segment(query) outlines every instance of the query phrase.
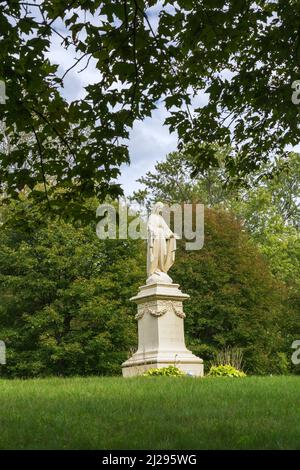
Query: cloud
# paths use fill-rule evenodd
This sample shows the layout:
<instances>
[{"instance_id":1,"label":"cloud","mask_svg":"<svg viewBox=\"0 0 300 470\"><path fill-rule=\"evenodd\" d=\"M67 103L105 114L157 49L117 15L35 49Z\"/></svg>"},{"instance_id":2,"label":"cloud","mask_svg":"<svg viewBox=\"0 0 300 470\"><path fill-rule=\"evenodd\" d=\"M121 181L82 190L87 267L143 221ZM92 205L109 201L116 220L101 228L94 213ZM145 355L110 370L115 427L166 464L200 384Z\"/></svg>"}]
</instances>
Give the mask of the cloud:
<instances>
[{"instance_id":1,"label":"cloud","mask_svg":"<svg viewBox=\"0 0 300 470\"><path fill-rule=\"evenodd\" d=\"M147 172L153 170L156 162L164 159L169 152L176 150L177 144L177 137L176 133L170 134L168 127L162 124L167 114L162 103L153 113L151 118L146 118L143 122L136 122L130 134L129 147L131 162L130 166L126 165L122 165L121 170L121 176L118 181L121 183L126 195L130 195L135 190L142 187L136 180Z\"/></svg>"}]
</instances>

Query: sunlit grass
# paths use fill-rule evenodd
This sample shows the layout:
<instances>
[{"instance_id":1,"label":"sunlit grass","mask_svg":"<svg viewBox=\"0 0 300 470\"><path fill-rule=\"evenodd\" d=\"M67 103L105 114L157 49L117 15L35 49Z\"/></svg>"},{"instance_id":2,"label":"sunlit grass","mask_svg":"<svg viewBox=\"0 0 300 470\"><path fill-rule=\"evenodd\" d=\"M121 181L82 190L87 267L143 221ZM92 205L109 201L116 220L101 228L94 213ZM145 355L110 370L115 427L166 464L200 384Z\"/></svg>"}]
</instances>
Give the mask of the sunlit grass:
<instances>
[{"instance_id":1,"label":"sunlit grass","mask_svg":"<svg viewBox=\"0 0 300 470\"><path fill-rule=\"evenodd\" d=\"M191 378L167 378L162 377L125 379L121 378L58 378L30 380L0 380L0 449L300 449L300 377L283 377L249 377L244 379L212 378L199 379Z\"/></svg>"}]
</instances>

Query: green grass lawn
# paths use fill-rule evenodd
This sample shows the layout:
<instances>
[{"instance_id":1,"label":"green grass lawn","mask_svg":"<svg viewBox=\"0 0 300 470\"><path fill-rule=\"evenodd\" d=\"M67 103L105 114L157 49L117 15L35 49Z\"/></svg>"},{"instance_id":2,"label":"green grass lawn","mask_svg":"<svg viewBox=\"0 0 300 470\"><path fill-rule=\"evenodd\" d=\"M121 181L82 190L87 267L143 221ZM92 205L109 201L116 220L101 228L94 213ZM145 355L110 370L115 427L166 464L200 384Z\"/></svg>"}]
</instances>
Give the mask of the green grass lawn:
<instances>
[{"instance_id":1,"label":"green grass lawn","mask_svg":"<svg viewBox=\"0 0 300 470\"><path fill-rule=\"evenodd\" d=\"M28 380L0 380L0 449L233 449L300 449L300 377L249 377L245 379L211 378L200 379L190 378L170 378L166 377L125 379L121 378L79 378L65 379L59 378Z\"/></svg>"}]
</instances>

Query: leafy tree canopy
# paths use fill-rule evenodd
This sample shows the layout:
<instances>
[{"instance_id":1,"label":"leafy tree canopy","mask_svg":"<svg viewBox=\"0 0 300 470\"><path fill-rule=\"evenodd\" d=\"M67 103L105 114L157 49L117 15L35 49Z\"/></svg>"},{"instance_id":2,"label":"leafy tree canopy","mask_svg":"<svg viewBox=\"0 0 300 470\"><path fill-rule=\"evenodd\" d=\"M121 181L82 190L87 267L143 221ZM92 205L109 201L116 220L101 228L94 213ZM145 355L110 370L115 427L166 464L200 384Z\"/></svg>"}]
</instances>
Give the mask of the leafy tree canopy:
<instances>
[{"instance_id":1,"label":"leafy tree canopy","mask_svg":"<svg viewBox=\"0 0 300 470\"><path fill-rule=\"evenodd\" d=\"M298 107L291 102L292 82L299 77L300 37L299 27L300 6L298 1L250 0L179 0L175 2L148 0L46 0L42 2L10 0L1 2L0 21L0 76L6 83L7 103L0 106L0 120L5 121L5 137L10 143L8 152L1 152L0 181L2 190L14 197L25 185L33 189L36 182L43 182L45 192L48 180L64 189L64 199L55 202L62 209L66 202L77 200L82 194L117 195L121 189L115 182L121 164L129 160L126 140L133 123L150 115L159 101L163 101L169 112L166 123L172 131L177 131L180 145L194 154L194 172L216 164L214 147L199 145L205 142L232 144L233 150L228 154L225 164L230 176L238 179L255 170L272 155L284 153L287 144L296 145L299 140ZM88 67L92 58L99 72L99 82L87 86L85 98L68 103L61 92L66 74L59 75L57 65L50 62L47 53L54 35L60 36L62 46L76 54L74 65ZM209 101L202 107L194 106L193 96L205 90Z\"/></svg>"},{"instance_id":2,"label":"leafy tree canopy","mask_svg":"<svg viewBox=\"0 0 300 470\"><path fill-rule=\"evenodd\" d=\"M50 221L31 207L30 201L26 200L9 205L6 209L5 223L0 232L0 338L5 341L7 349L7 365L0 367L1 375L25 377L31 376L60 375L113 374L121 372L121 363L128 357L128 351L136 345L135 306L128 300L141 284L145 271L145 244L139 240L98 240L93 225L77 228L57 218Z\"/></svg>"},{"instance_id":3,"label":"leafy tree canopy","mask_svg":"<svg viewBox=\"0 0 300 470\"><path fill-rule=\"evenodd\" d=\"M227 184L227 177L224 164L226 158L231 148L215 146L214 150L219 164L216 168L209 168L193 176L191 174L193 163L193 157L189 154L178 152L172 152L166 156L165 160L161 162L157 162L153 171L149 171L137 181L143 185L144 189L137 190L133 193L132 198L140 203L145 203L149 207L155 202L161 200L170 204L174 203L191 202L200 202L210 207L215 207L221 204L227 204L238 192Z\"/></svg>"}]
</instances>

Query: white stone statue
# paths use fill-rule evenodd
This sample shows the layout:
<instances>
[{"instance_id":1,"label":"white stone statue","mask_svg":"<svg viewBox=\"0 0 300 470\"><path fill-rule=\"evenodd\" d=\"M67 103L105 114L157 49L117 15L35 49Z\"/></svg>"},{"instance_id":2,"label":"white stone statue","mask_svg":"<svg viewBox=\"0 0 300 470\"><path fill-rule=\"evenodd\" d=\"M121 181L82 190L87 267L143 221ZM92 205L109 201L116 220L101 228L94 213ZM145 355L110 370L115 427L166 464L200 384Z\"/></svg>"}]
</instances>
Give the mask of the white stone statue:
<instances>
[{"instance_id":1,"label":"white stone statue","mask_svg":"<svg viewBox=\"0 0 300 470\"><path fill-rule=\"evenodd\" d=\"M172 279L166 274L175 261L176 241L177 235L172 232L165 221L161 213L164 207L163 203L157 202L153 208L148 220L147 229L148 233L147 256L147 276L148 274L147 284L158 282L172 283Z\"/></svg>"},{"instance_id":2,"label":"white stone statue","mask_svg":"<svg viewBox=\"0 0 300 470\"><path fill-rule=\"evenodd\" d=\"M184 322L185 314L183 310L183 301L187 300L190 296L181 292L179 284L173 283L167 272L175 261L176 239L180 237L171 231L161 214L164 207L163 203L156 203L148 220L148 241L147 266L148 278L145 285L141 286L137 295L130 299L137 304L137 313L135 317L138 322L138 349L131 357L122 364L122 373L124 377L131 377L144 374L148 369L167 367L174 364L185 374L197 376L203 376L203 361L186 348L184 337Z\"/></svg>"}]
</instances>

